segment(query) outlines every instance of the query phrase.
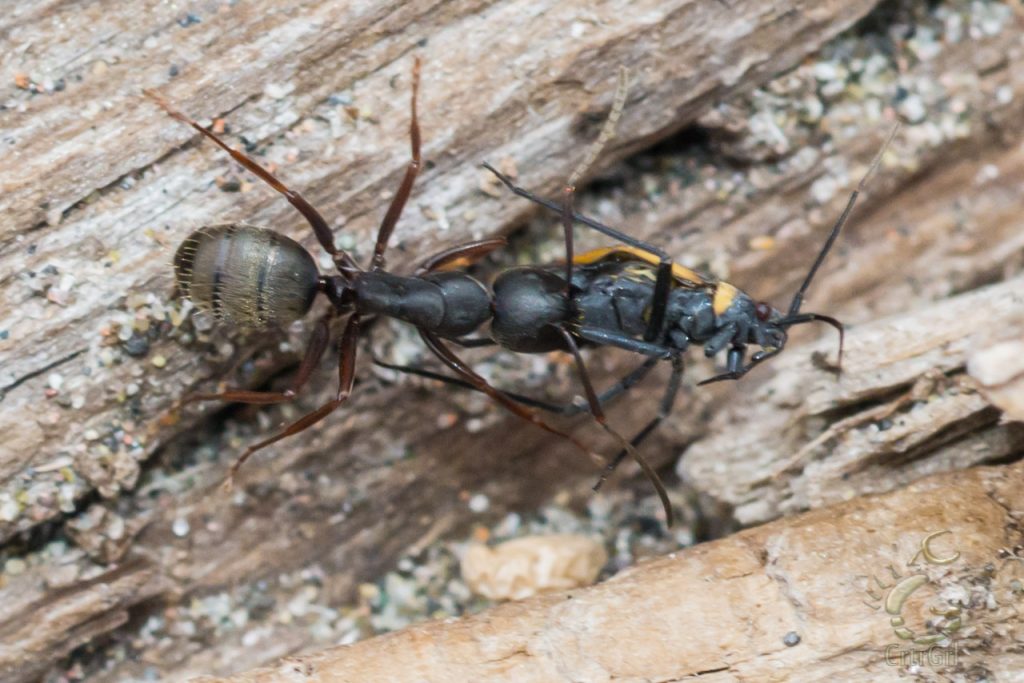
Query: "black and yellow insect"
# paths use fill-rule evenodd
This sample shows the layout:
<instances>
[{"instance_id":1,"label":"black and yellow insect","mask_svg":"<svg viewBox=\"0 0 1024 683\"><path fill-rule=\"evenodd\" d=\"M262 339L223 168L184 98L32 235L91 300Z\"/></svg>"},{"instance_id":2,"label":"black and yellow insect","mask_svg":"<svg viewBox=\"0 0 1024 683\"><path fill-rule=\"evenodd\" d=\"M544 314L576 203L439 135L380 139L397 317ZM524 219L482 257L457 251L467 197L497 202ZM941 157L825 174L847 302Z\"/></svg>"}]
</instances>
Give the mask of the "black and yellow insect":
<instances>
[{"instance_id":1,"label":"black and yellow insect","mask_svg":"<svg viewBox=\"0 0 1024 683\"><path fill-rule=\"evenodd\" d=\"M580 345L613 346L646 356L647 360L596 399L599 404L624 392L645 376L658 360L670 360L673 369L657 414L629 441L634 450L671 411L680 387L684 366L682 355L690 346L701 345L707 358L726 350L726 370L699 384L739 378L760 363L783 351L791 326L813 322L826 322L839 331L839 363L842 357L843 325L831 316L801 311L805 294L847 220L863 187L896 132L895 127L841 213L785 312L754 299L736 286L673 263L664 251L572 210L573 186L568 184L562 203L541 198L516 185L507 177L486 163L486 167L512 192L562 215L566 238L566 261L564 265L528 266L502 272L494 283L496 301L509 298L498 294L521 280L547 281L547 301L539 300L535 283L517 287L522 296L512 299L516 309L534 313L528 321L518 320L514 331L525 341L517 348L492 327L492 333L502 346L526 352L575 349L567 345L562 336L568 334ZM617 246L602 248L575 255L572 250L571 230L578 222L622 243ZM558 413L577 412L568 407L553 405L517 396L517 400ZM595 490L628 454L625 448L607 466ZM758 347L747 360L750 346Z\"/></svg>"}]
</instances>

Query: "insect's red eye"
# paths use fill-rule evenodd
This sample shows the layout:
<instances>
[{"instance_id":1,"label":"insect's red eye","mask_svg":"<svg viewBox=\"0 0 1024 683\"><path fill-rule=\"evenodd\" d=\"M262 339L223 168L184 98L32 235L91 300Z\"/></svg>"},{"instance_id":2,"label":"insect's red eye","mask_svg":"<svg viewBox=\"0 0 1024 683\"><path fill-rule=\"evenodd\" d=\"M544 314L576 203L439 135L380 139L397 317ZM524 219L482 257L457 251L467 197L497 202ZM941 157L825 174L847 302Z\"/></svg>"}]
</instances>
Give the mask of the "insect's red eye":
<instances>
[{"instance_id":1,"label":"insect's red eye","mask_svg":"<svg viewBox=\"0 0 1024 683\"><path fill-rule=\"evenodd\" d=\"M771 308L767 303L761 302L756 304L755 313L758 319L762 321L767 321L771 314Z\"/></svg>"}]
</instances>

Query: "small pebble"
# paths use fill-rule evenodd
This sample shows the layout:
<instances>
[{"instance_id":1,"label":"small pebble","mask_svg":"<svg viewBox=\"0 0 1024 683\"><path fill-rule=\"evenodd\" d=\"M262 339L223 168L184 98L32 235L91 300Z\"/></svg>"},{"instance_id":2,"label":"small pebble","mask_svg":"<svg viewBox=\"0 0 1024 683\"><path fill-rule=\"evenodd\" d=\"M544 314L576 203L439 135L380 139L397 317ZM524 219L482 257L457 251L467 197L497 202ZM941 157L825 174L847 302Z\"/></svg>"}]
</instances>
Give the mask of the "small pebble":
<instances>
[{"instance_id":1,"label":"small pebble","mask_svg":"<svg viewBox=\"0 0 1024 683\"><path fill-rule=\"evenodd\" d=\"M801 639L800 635L794 631L790 631L785 635L783 639L783 643L788 647L793 647L800 643Z\"/></svg>"},{"instance_id":2,"label":"small pebble","mask_svg":"<svg viewBox=\"0 0 1024 683\"><path fill-rule=\"evenodd\" d=\"M150 346L149 340L146 336L138 334L132 334L129 338L123 341L122 347L127 354L133 357L140 357L144 356L148 353ZM156 365L156 357L152 360Z\"/></svg>"},{"instance_id":3,"label":"small pebble","mask_svg":"<svg viewBox=\"0 0 1024 683\"><path fill-rule=\"evenodd\" d=\"M328 99L328 103L332 106L346 106L351 105L353 101L352 94L348 91L344 91L335 95L331 95Z\"/></svg>"},{"instance_id":4,"label":"small pebble","mask_svg":"<svg viewBox=\"0 0 1024 683\"><path fill-rule=\"evenodd\" d=\"M183 518L177 518L172 525L172 531L174 535L180 538L187 536L190 530L190 525L187 519Z\"/></svg>"},{"instance_id":5,"label":"small pebble","mask_svg":"<svg viewBox=\"0 0 1024 683\"><path fill-rule=\"evenodd\" d=\"M915 124L924 121L927 115L927 108L922 98L918 94L911 93L898 104L896 108L899 114L905 118L910 123Z\"/></svg>"},{"instance_id":6,"label":"small pebble","mask_svg":"<svg viewBox=\"0 0 1024 683\"><path fill-rule=\"evenodd\" d=\"M589 585L595 581L608 558L603 543L599 540L580 534L547 534L518 538L498 545L493 548L478 544L468 547L461 561L461 570L464 581L474 593L495 600L522 599L548 590L561 590Z\"/></svg>"},{"instance_id":7,"label":"small pebble","mask_svg":"<svg viewBox=\"0 0 1024 683\"><path fill-rule=\"evenodd\" d=\"M20 506L14 498L6 497L0 500L0 521L7 522L11 522L17 519L20 513Z\"/></svg>"},{"instance_id":8,"label":"small pebble","mask_svg":"<svg viewBox=\"0 0 1024 683\"><path fill-rule=\"evenodd\" d=\"M484 494L479 493L472 496L471 497L468 502L468 506L471 511L475 513L481 513L486 511L489 507L489 498Z\"/></svg>"},{"instance_id":9,"label":"small pebble","mask_svg":"<svg viewBox=\"0 0 1024 683\"><path fill-rule=\"evenodd\" d=\"M167 360L163 355L156 355L151 361L152 365L158 368L162 368L166 366Z\"/></svg>"},{"instance_id":10,"label":"small pebble","mask_svg":"<svg viewBox=\"0 0 1024 683\"><path fill-rule=\"evenodd\" d=\"M18 575L24 572L27 566L24 560L20 558L10 558L5 565L5 572L10 575Z\"/></svg>"},{"instance_id":11,"label":"small pebble","mask_svg":"<svg viewBox=\"0 0 1024 683\"><path fill-rule=\"evenodd\" d=\"M282 99L290 93L294 89L294 85L290 84L281 84L269 83L264 88L264 94L268 97L272 99L278 100Z\"/></svg>"}]
</instances>

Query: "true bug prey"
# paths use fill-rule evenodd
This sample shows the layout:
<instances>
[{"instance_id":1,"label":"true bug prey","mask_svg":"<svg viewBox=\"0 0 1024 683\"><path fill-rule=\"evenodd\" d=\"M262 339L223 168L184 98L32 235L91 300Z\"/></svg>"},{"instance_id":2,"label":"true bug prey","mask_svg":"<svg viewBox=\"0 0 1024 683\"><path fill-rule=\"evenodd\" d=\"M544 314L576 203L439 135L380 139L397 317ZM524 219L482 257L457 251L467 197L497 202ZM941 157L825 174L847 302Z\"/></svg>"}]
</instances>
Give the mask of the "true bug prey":
<instances>
[{"instance_id":1,"label":"true bug prey","mask_svg":"<svg viewBox=\"0 0 1024 683\"><path fill-rule=\"evenodd\" d=\"M811 322L825 322L840 332L839 363L842 357L843 325L834 317L800 310L811 282L839 235L867 181L897 131L896 126L850 197L785 312L756 300L732 284L699 273L672 262L663 250L573 211L574 179L566 186L561 203L532 194L486 163L485 167L513 192L561 215L566 237L566 265L521 268L501 274L493 286L498 293L504 281L527 277L551 281L550 290L559 290L556 281L572 283L560 308L549 304L548 309L558 311L563 326L581 345L613 346L647 356L649 360L618 382L604 396L617 396L637 382L657 360L671 360L673 370L657 415L629 441L636 448L670 412L680 387L683 368L682 354L691 346L700 344L708 358L727 351L725 371L699 384L740 378L753 367L783 351L790 327ZM574 255L570 233L577 222L619 241L619 245ZM557 338L546 339L534 333L532 351L559 347ZM595 490L625 456L623 450L608 465ZM759 347L746 361L750 346Z\"/></svg>"},{"instance_id":2,"label":"true bug prey","mask_svg":"<svg viewBox=\"0 0 1024 683\"><path fill-rule=\"evenodd\" d=\"M274 392L239 389L190 396L185 401L214 399L256 404L270 404L292 400L309 379L329 344L331 319L348 316L339 344L339 383L334 398L291 424L275 435L252 445L233 463L227 482L252 453L305 429L329 415L347 400L354 385L357 344L363 320L373 316L391 317L414 325L430 350L466 385L485 393L514 414L574 444L580 450L591 453L578 439L550 425L520 400L491 386L454 352L448 342L469 346L497 343L512 350L528 350L516 341L531 333L538 318L534 304L547 293L548 283L532 283L534 296L523 307L496 284L494 292L459 268L477 261L506 243L502 238L467 242L428 257L411 275L400 275L385 270L385 253L392 233L409 197L421 163L417 100L420 67L418 59L413 67L410 135L412 156L399 187L380 225L371 261L365 269L336 244L327 222L314 207L255 161L168 104L159 94L147 92L164 110L222 148L239 163L287 199L309 223L321 247L331 255L337 274L320 274L311 256L300 244L269 229L238 223L215 225L196 230L181 245L174 258L178 289L198 306L226 324L255 328L284 324L307 314L317 296L325 295L331 306L317 322L295 377L287 390ZM590 413L637 460L656 487L671 521L671 512L665 490L655 472L618 433L607 424L572 335L560 326L542 330L542 336L560 336L563 348L572 350L587 393ZM488 321L492 321L493 338L462 339Z\"/></svg>"}]
</instances>

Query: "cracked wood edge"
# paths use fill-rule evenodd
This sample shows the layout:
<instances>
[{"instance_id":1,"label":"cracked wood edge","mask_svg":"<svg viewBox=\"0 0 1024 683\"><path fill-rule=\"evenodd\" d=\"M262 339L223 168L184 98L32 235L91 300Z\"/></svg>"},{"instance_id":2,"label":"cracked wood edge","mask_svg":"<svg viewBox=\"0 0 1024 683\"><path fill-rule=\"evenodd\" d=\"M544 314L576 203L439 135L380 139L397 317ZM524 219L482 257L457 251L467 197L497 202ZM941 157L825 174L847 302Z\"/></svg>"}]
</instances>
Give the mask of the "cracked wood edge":
<instances>
[{"instance_id":1,"label":"cracked wood edge","mask_svg":"<svg viewBox=\"0 0 1024 683\"><path fill-rule=\"evenodd\" d=\"M902 576L922 571L928 584L904 604L901 614L909 627L920 632L937 595L953 596L964 625L952 635L958 651L956 665L932 667L938 675L979 667L1000 680L1022 662L1017 647L1022 627L1020 579L1024 578L1024 559L1008 560L1001 552L1024 542L1024 463L1009 466L981 468L931 477L889 494L866 497L778 521L634 567L594 587L507 604L467 618L430 622L349 646L283 660L276 665L225 678L201 677L195 683L329 683L407 680L432 681L473 680L531 682L676 680L698 675L712 681L839 677L852 681L897 680L906 672L886 662L908 646L894 634L889 615L870 604L871 577L887 578L890 565ZM947 564L920 561L921 542L935 532L948 532L928 545L936 561L959 553L957 561ZM800 642L790 647L783 640L794 633Z\"/></svg>"}]
</instances>

